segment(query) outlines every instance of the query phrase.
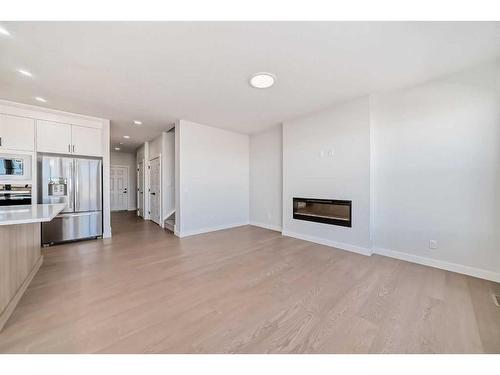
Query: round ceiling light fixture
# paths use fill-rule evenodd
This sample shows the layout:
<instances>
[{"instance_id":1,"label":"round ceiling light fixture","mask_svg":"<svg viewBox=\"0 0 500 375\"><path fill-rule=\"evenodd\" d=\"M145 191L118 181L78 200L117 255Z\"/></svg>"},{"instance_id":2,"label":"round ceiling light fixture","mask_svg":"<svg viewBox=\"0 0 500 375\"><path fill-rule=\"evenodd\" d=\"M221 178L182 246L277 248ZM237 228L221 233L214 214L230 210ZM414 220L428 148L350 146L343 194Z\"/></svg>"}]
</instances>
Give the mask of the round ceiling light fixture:
<instances>
[{"instance_id":1,"label":"round ceiling light fixture","mask_svg":"<svg viewBox=\"0 0 500 375\"><path fill-rule=\"evenodd\" d=\"M266 72L258 72L251 76L249 80L249 83L252 87L260 89L264 89L269 88L274 85L276 81L276 77L274 74Z\"/></svg>"}]
</instances>

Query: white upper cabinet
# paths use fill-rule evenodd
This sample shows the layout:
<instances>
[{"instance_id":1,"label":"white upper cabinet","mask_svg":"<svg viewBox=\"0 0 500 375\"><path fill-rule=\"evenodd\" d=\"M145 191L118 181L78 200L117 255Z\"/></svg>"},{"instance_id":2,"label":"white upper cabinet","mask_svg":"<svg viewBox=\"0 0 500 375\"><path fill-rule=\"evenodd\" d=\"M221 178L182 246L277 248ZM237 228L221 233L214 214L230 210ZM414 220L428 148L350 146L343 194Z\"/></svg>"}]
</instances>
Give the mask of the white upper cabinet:
<instances>
[{"instance_id":1,"label":"white upper cabinet","mask_svg":"<svg viewBox=\"0 0 500 375\"><path fill-rule=\"evenodd\" d=\"M63 153L67 154L71 153L71 125L41 120L37 120L37 151L40 152Z\"/></svg>"},{"instance_id":2,"label":"white upper cabinet","mask_svg":"<svg viewBox=\"0 0 500 375\"><path fill-rule=\"evenodd\" d=\"M35 141L35 120L28 118L4 114L0 114L0 149L5 149L29 151L34 151Z\"/></svg>"},{"instance_id":3,"label":"white upper cabinet","mask_svg":"<svg viewBox=\"0 0 500 375\"><path fill-rule=\"evenodd\" d=\"M92 128L73 125L72 128L72 154L91 156L101 156L102 152L101 129Z\"/></svg>"},{"instance_id":4,"label":"white upper cabinet","mask_svg":"<svg viewBox=\"0 0 500 375\"><path fill-rule=\"evenodd\" d=\"M101 129L74 125L52 122L51 121L37 120L37 152L44 152L70 154L88 156L102 156L102 136Z\"/></svg>"}]
</instances>

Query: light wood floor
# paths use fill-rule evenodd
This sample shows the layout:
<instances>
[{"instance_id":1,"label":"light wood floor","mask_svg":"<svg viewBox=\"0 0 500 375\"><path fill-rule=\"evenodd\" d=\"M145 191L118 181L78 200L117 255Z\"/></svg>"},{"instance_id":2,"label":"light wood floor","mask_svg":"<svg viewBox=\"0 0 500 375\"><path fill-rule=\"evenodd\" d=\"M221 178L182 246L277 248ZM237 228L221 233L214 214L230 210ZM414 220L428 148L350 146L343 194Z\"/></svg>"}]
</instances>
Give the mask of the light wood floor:
<instances>
[{"instance_id":1,"label":"light wood floor","mask_svg":"<svg viewBox=\"0 0 500 375\"><path fill-rule=\"evenodd\" d=\"M491 293L500 291L499 284L379 256L367 257L282 236L276 232L250 226L220 231L181 240L151 223L139 220L131 213L113 214L113 239L77 243L45 249L43 265L0 335L0 352L19 352L204 353L461 353L500 352L500 309L493 304Z\"/></svg>"}]
</instances>

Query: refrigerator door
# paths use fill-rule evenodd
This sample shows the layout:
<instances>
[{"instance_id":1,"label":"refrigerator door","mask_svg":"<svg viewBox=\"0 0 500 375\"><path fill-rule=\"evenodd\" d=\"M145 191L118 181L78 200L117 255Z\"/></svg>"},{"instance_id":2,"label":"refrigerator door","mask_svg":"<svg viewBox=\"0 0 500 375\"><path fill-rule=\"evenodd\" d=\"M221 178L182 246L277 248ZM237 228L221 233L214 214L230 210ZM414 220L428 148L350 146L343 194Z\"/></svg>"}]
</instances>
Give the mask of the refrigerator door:
<instances>
[{"instance_id":1,"label":"refrigerator door","mask_svg":"<svg viewBox=\"0 0 500 375\"><path fill-rule=\"evenodd\" d=\"M101 211L102 207L102 162L98 159L89 159L79 158L75 160L74 186L75 184L75 212Z\"/></svg>"},{"instance_id":2,"label":"refrigerator door","mask_svg":"<svg viewBox=\"0 0 500 375\"><path fill-rule=\"evenodd\" d=\"M46 223L42 223L42 244L49 244L95 237L102 236L102 214L101 210L96 212L74 213L59 215L51 221Z\"/></svg>"},{"instance_id":3,"label":"refrigerator door","mask_svg":"<svg viewBox=\"0 0 500 375\"><path fill-rule=\"evenodd\" d=\"M74 158L55 156L51 155L39 154L37 158L38 182L38 202L43 204L60 203L66 203L63 213L74 212L74 191L73 176Z\"/></svg>"}]
</instances>

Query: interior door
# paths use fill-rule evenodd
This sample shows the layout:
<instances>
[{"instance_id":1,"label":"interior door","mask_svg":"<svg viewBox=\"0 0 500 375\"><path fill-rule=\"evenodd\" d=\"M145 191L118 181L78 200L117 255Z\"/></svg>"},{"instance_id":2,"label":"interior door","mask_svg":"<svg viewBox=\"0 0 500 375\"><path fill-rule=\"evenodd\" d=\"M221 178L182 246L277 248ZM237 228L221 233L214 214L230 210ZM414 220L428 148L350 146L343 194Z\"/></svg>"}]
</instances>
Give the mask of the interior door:
<instances>
[{"instance_id":1,"label":"interior door","mask_svg":"<svg viewBox=\"0 0 500 375\"><path fill-rule=\"evenodd\" d=\"M122 211L128 209L128 168L121 166L110 166L110 181L111 203L111 211Z\"/></svg>"},{"instance_id":2,"label":"interior door","mask_svg":"<svg viewBox=\"0 0 500 375\"><path fill-rule=\"evenodd\" d=\"M158 157L150 160L150 219L157 224L161 225L161 164L160 157Z\"/></svg>"},{"instance_id":3,"label":"interior door","mask_svg":"<svg viewBox=\"0 0 500 375\"><path fill-rule=\"evenodd\" d=\"M139 216L144 218L144 166L144 162L142 161L138 163L137 172L137 180L138 192L137 190L138 214Z\"/></svg>"},{"instance_id":4,"label":"interior door","mask_svg":"<svg viewBox=\"0 0 500 375\"><path fill-rule=\"evenodd\" d=\"M102 164L100 159L86 159L80 158L75 160L75 212L79 212L98 211L102 209Z\"/></svg>"}]
</instances>

